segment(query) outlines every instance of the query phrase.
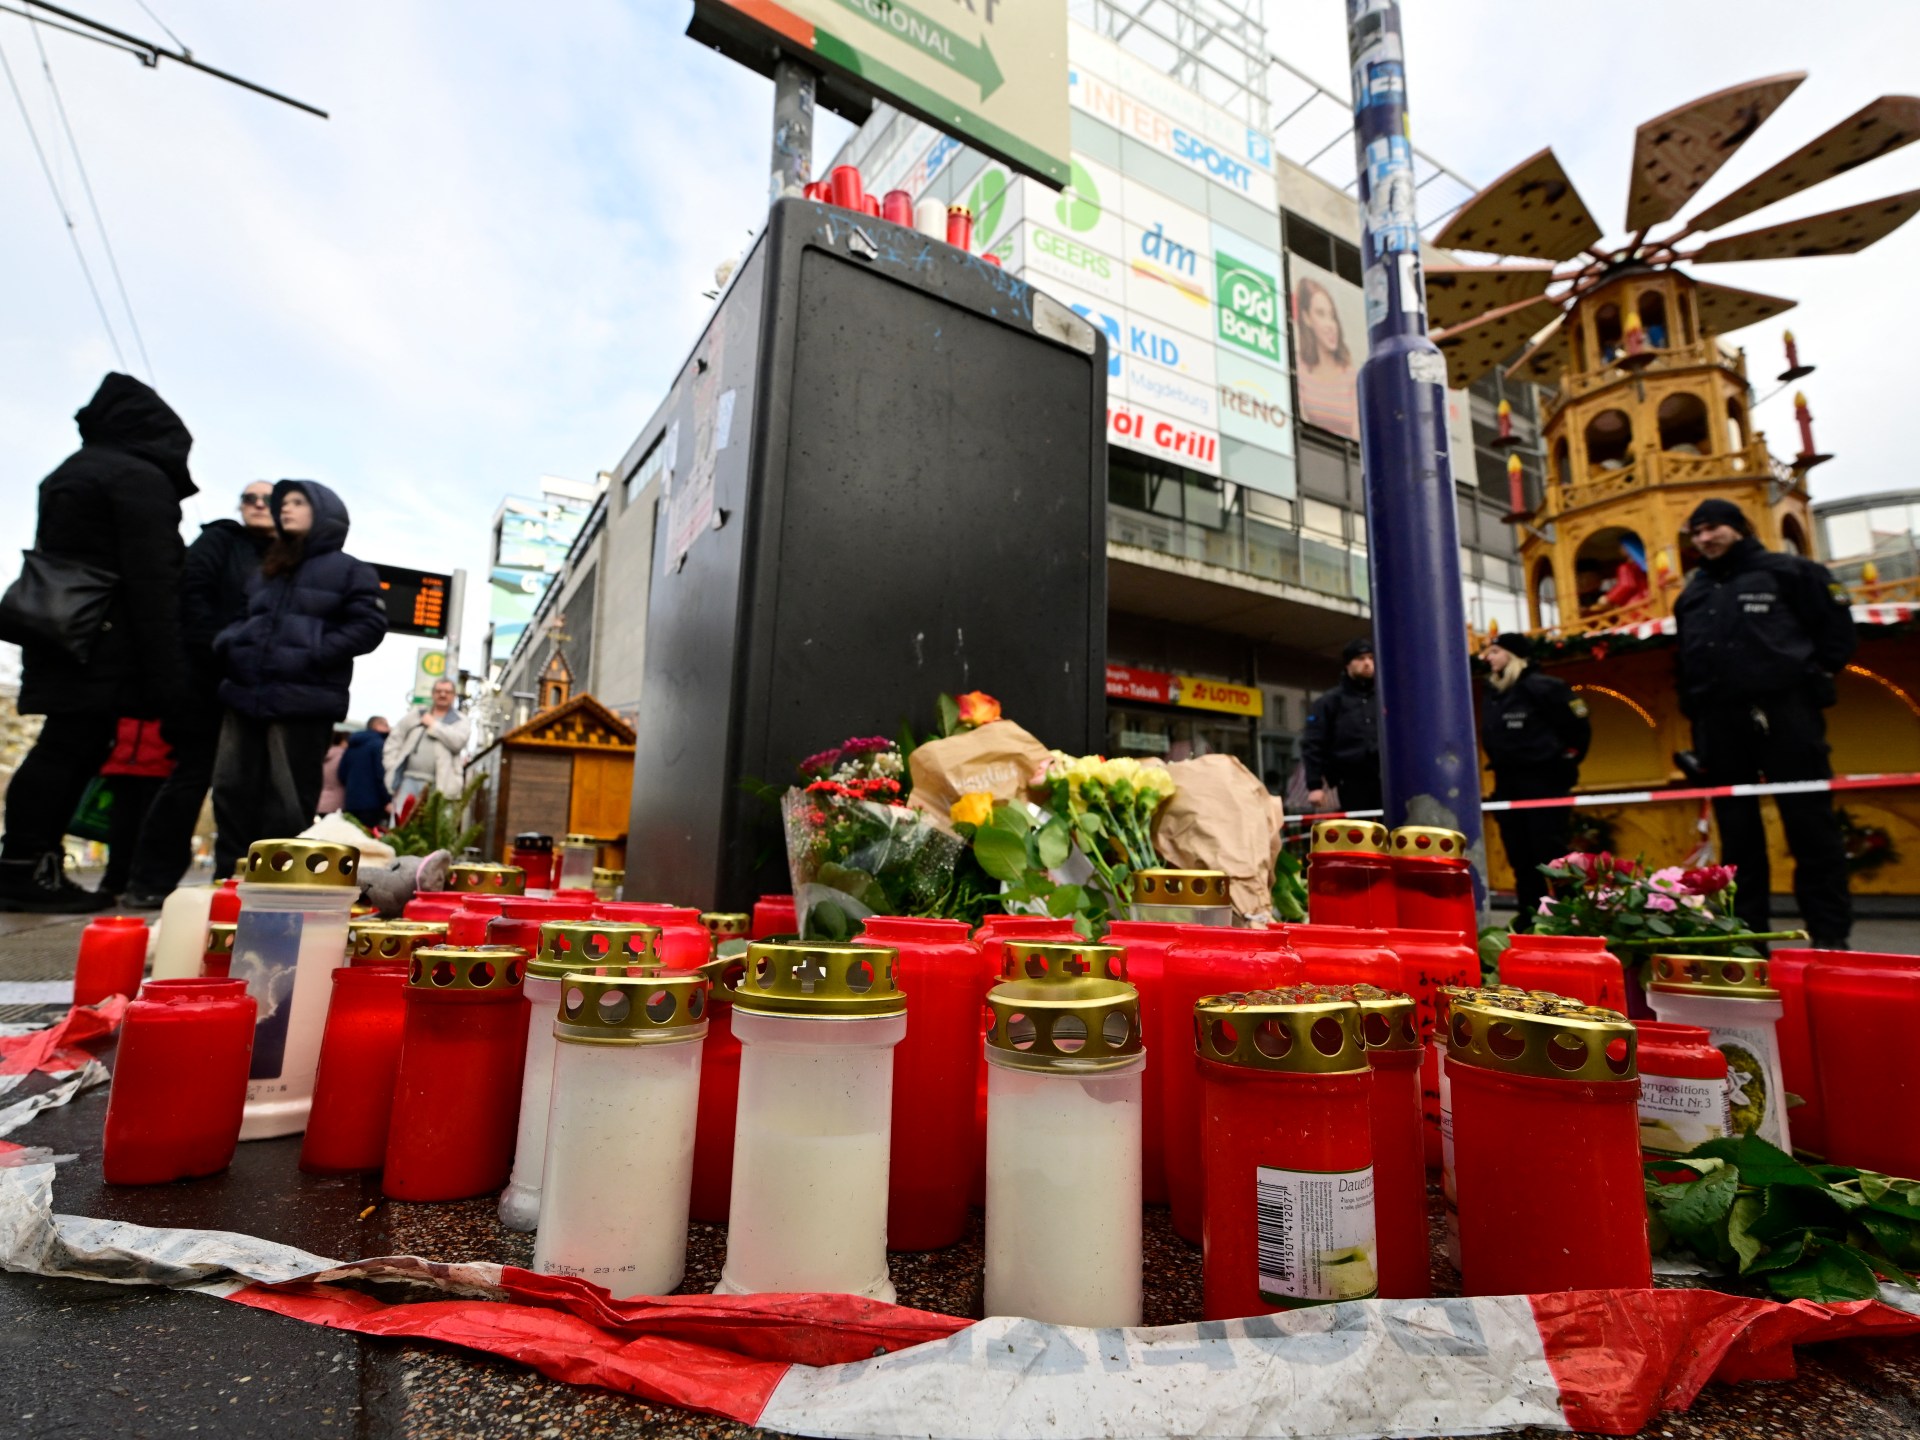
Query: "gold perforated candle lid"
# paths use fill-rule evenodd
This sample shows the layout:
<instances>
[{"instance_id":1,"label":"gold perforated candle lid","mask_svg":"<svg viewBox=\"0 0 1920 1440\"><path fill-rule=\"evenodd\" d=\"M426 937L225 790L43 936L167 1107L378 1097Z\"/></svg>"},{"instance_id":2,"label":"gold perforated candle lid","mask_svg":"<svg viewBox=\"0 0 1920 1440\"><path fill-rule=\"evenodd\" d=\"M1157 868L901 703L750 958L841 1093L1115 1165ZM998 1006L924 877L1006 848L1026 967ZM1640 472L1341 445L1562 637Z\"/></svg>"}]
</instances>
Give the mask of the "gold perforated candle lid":
<instances>
[{"instance_id":1,"label":"gold perforated candle lid","mask_svg":"<svg viewBox=\"0 0 1920 1440\"><path fill-rule=\"evenodd\" d=\"M1649 989L1661 992L1754 1000L1778 1000L1781 993L1769 984L1767 961L1758 958L1709 956L1678 954L1657 954L1650 958Z\"/></svg>"},{"instance_id":2,"label":"gold perforated candle lid","mask_svg":"<svg viewBox=\"0 0 1920 1440\"><path fill-rule=\"evenodd\" d=\"M525 953L516 946L488 945L469 947L441 945L415 948L409 963L408 985L421 990L448 993L519 993L525 965Z\"/></svg>"},{"instance_id":3,"label":"gold perforated candle lid","mask_svg":"<svg viewBox=\"0 0 1920 1440\"><path fill-rule=\"evenodd\" d=\"M1312 828L1311 855L1339 854L1388 855L1390 846L1388 828L1379 822L1340 819L1318 821Z\"/></svg>"},{"instance_id":4,"label":"gold perforated candle lid","mask_svg":"<svg viewBox=\"0 0 1920 1440\"><path fill-rule=\"evenodd\" d=\"M724 941L748 937L751 930L751 914L733 912L702 912L699 921L708 931L716 946Z\"/></svg>"},{"instance_id":5,"label":"gold perforated candle lid","mask_svg":"<svg viewBox=\"0 0 1920 1440\"><path fill-rule=\"evenodd\" d=\"M710 985L709 1006L730 1005L745 976L747 967L745 948L737 953L717 957L697 967L697 972L706 977Z\"/></svg>"},{"instance_id":6,"label":"gold perforated candle lid","mask_svg":"<svg viewBox=\"0 0 1920 1440\"><path fill-rule=\"evenodd\" d=\"M521 867L496 863L458 862L449 867L447 890L453 893L506 896L525 894L525 871Z\"/></svg>"},{"instance_id":7,"label":"gold perforated candle lid","mask_svg":"<svg viewBox=\"0 0 1920 1440\"><path fill-rule=\"evenodd\" d=\"M610 1045L652 1044L699 1040L707 1033L708 987L707 978L694 972L638 976L573 973L563 977L560 1005L552 1033L561 1042Z\"/></svg>"},{"instance_id":8,"label":"gold perforated candle lid","mask_svg":"<svg viewBox=\"0 0 1920 1440\"><path fill-rule=\"evenodd\" d=\"M907 998L894 979L897 953L890 947L796 942L756 942L747 947L745 971L731 996L737 1009L756 1013L821 1018L853 1018L899 1015L907 1011Z\"/></svg>"},{"instance_id":9,"label":"gold perforated candle lid","mask_svg":"<svg viewBox=\"0 0 1920 1440\"><path fill-rule=\"evenodd\" d=\"M1132 1066L1143 1052L1137 990L1122 980L1055 969L1035 978L1011 979L993 988L987 996L993 1020L985 1043L997 1062L1018 1069L1086 1074ZM1113 950L1109 947L1078 947L1095 950Z\"/></svg>"},{"instance_id":10,"label":"gold perforated candle lid","mask_svg":"<svg viewBox=\"0 0 1920 1440\"><path fill-rule=\"evenodd\" d=\"M235 922L211 922L208 927L208 931L203 954L230 954L233 950L235 934L237 927Z\"/></svg>"},{"instance_id":11,"label":"gold perforated candle lid","mask_svg":"<svg viewBox=\"0 0 1920 1440\"><path fill-rule=\"evenodd\" d=\"M1368 983L1332 985L1301 985L1285 987L1275 992L1293 998L1314 998L1350 1002L1359 1008L1361 1016L1361 1038L1366 1050L1420 1050L1422 1046L1416 1023L1416 1004L1411 996L1385 990Z\"/></svg>"},{"instance_id":12,"label":"gold perforated candle lid","mask_svg":"<svg viewBox=\"0 0 1920 1440\"><path fill-rule=\"evenodd\" d=\"M1632 1024L1622 1013L1558 997L1534 996L1514 1002L1511 997L1474 998L1454 997L1449 1006L1447 1030L1447 1062L1513 1075L1587 1082L1614 1082L1636 1079L1637 1034Z\"/></svg>"},{"instance_id":13,"label":"gold perforated candle lid","mask_svg":"<svg viewBox=\"0 0 1920 1440\"><path fill-rule=\"evenodd\" d=\"M417 948L444 945L448 927L445 922L393 920L369 920L350 923L348 933L348 956L351 964L405 964Z\"/></svg>"},{"instance_id":14,"label":"gold perforated candle lid","mask_svg":"<svg viewBox=\"0 0 1920 1440\"><path fill-rule=\"evenodd\" d=\"M1226 875L1222 872L1210 870L1185 870L1166 868L1136 870L1132 876L1132 899L1135 904L1190 907L1225 906L1229 904Z\"/></svg>"},{"instance_id":15,"label":"gold perforated candle lid","mask_svg":"<svg viewBox=\"0 0 1920 1440\"><path fill-rule=\"evenodd\" d=\"M1035 980L1056 977L1126 980L1125 952L1123 947L1071 941L1008 941L1003 944L1001 977L1002 981Z\"/></svg>"},{"instance_id":16,"label":"gold perforated candle lid","mask_svg":"<svg viewBox=\"0 0 1920 1440\"><path fill-rule=\"evenodd\" d=\"M350 845L307 839L294 838L256 841L250 847L238 873L242 883L358 889L359 849Z\"/></svg>"},{"instance_id":17,"label":"gold perforated candle lid","mask_svg":"<svg viewBox=\"0 0 1920 1440\"><path fill-rule=\"evenodd\" d=\"M1303 1074L1341 1074L1368 1070L1359 1006L1351 1000L1328 998L1324 987L1293 987L1287 990L1237 992L1204 997L1195 1004L1193 1023L1197 1055L1218 1063L1263 1071Z\"/></svg>"},{"instance_id":18,"label":"gold perforated candle lid","mask_svg":"<svg viewBox=\"0 0 1920 1440\"><path fill-rule=\"evenodd\" d=\"M664 967L656 948L660 928L639 923L587 920L561 920L541 924L539 950L527 963L527 975L543 979L560 979L575 972L656 971Z\"/></svg>"},{"instance_id":19,"label":"gold perforated candle lid","mask_svg":"<svg viewBox=\"0 0 1920 1440\"><path fill-rule=\"evenodd\" d=\"M1390 853L1397 858L1463 862L1467 859L1465 835L1447 828L1409 825L1391 830L1389 839Z\"/></svg>"}]
</instances>

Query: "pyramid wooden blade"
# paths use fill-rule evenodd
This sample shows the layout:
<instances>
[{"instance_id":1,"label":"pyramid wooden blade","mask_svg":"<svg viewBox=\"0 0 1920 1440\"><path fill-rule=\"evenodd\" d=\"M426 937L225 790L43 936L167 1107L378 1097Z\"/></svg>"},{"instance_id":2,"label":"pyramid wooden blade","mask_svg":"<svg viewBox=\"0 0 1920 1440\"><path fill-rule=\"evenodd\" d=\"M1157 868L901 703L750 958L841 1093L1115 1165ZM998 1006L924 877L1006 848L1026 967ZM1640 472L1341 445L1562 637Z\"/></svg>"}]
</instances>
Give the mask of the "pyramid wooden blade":
<instances>
[{"instance_id":1,"label":"pyramid wooden blade","mask_svg":"<svg viewBox=\"0 0 1920 1440\"><path fill-rule=\"evenodd\" d=\"M1869 162L1920 139L1920 98L1905 96L1881 96L1704 211L1691 222L1690 229L1697 232L1713 230Z\"/></svg>"},{"instance_id":2,"label":"pyramid wooden blade","mask_svg":"<svg viewBox=\"0 0 1920 1440\"><path fill-rule=\"evenodd\" d=\"M1543 294L1555 271L1552 265L1524 265L1480 266L1436 263L1427 265L1424 271L1430 328L1445 329L1461 325L1496 309Z\"/></svg>"},{"instance_id":3,"label":"pyramid wooden blade","mask_svg":"<svg viewBox=\"0 0 1920 1440\"><path fill-rule=\"evenodd\" d=\"M1569 260L1601 240L1602 234L1550 147L1537 153L1467 201L1435 240L1441 247L1551 261Z\"/></svg>"},{"instance_id":4,"label":"pyramid wooden blade","mask_svg":"<svg viewBox=\"0 0 1920 1440\"><path fill-rule=\"evenodd\" d=\"M1753 260L1851 254L1863 250L1896 229L1920 210L1920 189L1708 242L1692 259L1700 264Z\"/></svg>"},{"instance_id":5,"label":"pyramid wooden blade","mask_svg":"<svg viewBox=\"0 0 1920 1440\"><path fill-rule=\"evenodd\" d=\"M1783 313L1797 306L1798 301L1706 282L1696 282L1695 291L1701 325L1709 334L1723 335Z\"/></svg>"},{"instance_id":6,"label":"pyramid wooden blade","mask_svg":"<svg viewBox=\"0 0 1920 1440\"><path fill-rule=\"evenodd\" d=\"M1793 72L1733 87L1696 100L1642 124L1636 133L1626 220L1627 229L1638 232L1672 218L1776 110L1806 78L1805 72Z\"/></svg>"},{"instance_id":7,"label":"pyramid wooden blade","mask_svg":"<svg viewBox=\"0 0 1920 1440\"><path fill-rule=\"evenodd\" d=\"M1557 315L1559 302L1541 297L1520 302L1448 330L1435 333L1433 339L1447 360L1450 386L1466 388L1521 347L1537 331Z\"/></svg>"},{"instance_id":8,"label":"pyramid wooden blade","mask_svg":"<svg viewBox=\"0 0 1920 1440\"><path fill-rule=\"evenodd\" d=\"M1505 372L1508 378L1525 379L1541 385L1556 386L1567 361L1564 339L1565 317L1564 312L1535 335L1527 349Z\"/></svg>"}]
</instances>

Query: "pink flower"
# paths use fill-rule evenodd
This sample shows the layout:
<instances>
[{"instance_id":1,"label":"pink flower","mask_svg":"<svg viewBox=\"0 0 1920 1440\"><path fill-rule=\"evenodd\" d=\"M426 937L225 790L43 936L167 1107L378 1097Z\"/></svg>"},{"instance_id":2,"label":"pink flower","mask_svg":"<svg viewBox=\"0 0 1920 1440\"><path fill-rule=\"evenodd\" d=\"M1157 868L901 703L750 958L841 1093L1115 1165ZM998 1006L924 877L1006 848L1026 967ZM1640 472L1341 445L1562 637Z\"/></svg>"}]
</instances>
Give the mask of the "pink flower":
<instances>
[{"instance_id":1,"label":"pink flower","mask_svg":"<svg viewBox=\"0 0 1920 1440\"><path fill-rule=\"evenodd\" d=\"M872 736L868 737L849 737L839 748L843 758L856 758L860 756L882 752L893 748L893 741L883 736Z\"/></svg>"},{"instance_id":2,"label":"pink flower","mask_svg":"<svg viewBox=\"0 0 1920 1440\"><path fill-rule=\"evenodd\" d=\"M812 774L830 771L843 757L842 748L835 747L809 756L801 762L798 768L802 774Z\"/></svg>"},{"instance_id":3,"label":"pink flower","mask_svg":"<svg viewBox=\"0 0 1920 1440\"><path fill-rule=\"evenodd\" d=\"M1667 895L1655 893L1647 895L1647 904L1648 908L1665 912L1672 912L1678 908L1678 901Z\"/></svg>"},{"instance_id":4,"label":"pink flower","mask_svg":"<svg viewBox=\"0 0 1920 1440\"><path fill-rule=\"evenodd\" d=\"M1554 907L1552 899L1544 896L1538 904L1537 914L1542 915L1551 915L1554 911Z\"/></svg>"},{"instance_id":5,"label":"pink flower","mask_svg":"<svg viewBox=\"0 0 1920 1440\"><path fill-rule=\"evenodd\" d=\"M1684 888L1698 895L1711 895L1724 890L1735 878L1737 867L1730 865L1711 865L1683 871L1680 882Z\"/></svg>"}]
</instances>

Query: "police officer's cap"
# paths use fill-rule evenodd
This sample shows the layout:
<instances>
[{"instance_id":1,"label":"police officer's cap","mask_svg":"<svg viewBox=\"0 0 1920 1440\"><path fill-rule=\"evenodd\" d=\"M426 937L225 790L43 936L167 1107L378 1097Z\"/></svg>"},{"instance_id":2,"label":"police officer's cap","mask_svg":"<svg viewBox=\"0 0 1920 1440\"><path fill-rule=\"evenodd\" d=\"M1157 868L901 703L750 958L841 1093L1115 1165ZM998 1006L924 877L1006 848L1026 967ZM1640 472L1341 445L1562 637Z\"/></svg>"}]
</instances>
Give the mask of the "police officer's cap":
<instances>
[{"instance_id":1,"label":"police officer's cap","mask_svg":"<svg viewBox=\"0 0 1920 1440\"><path fill-rule=\"evenodd\" d=\"M1727 525L1749 538L1753 534L1752 525L1744 513L1734 502L1720 498L1710 498L1703 501L1694 509L1687 522L1688 532L1704 527Z\"/></svg>"},{"instance_id":2,"label":"police officer's cap","mask_svg":"<svg viewBox=\"0 0 1920 1440\"><path fill-rule=\"evenodd\" d=\"M1342 661L1349 663L1363 655L1372 655L1375 651L1370 637L1358 637L1347 642L1342 651Z\"/></svg>"},{"instance_id":3,"label":"police officer's cap","mask_svg":"<svg viewBox=\"0 0 1920 1440\"><path fill-rule=\"evenodd\" d=\"M1521 632L1509 632L1496 635L1492 643L1498 646L1517 658L1525 659L1530 658L1533 648L1533 641L1531 637Z\"/></svg>"}]
</instances>

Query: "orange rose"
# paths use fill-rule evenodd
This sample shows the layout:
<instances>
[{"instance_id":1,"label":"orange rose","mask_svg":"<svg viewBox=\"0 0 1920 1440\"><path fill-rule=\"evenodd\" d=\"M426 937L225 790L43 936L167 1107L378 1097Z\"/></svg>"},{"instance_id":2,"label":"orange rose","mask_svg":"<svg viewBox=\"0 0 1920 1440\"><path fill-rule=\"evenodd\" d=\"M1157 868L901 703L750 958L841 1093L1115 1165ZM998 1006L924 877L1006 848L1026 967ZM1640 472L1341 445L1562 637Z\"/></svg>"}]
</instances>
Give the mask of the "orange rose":
<instances>
[{"instance_id":1,"label":"orange rose","mask_svg":"<svg viewBox=\"0 0 1920 1440\"><path fill-rule=\"evenodd\" d=\"M954 801L949 810L950 819L957 824L964 823L979 826L985 825L991 821L994 798L990 792L978 791L963 795Z\"/></svg>"},{"instance_id":2,"label":"orange rose","mask_svg":"<svg viewBox=\"0 0 1920 1440\"><path fill-rule=\"evenodd\" d=\"M956 698L960 722L971 729L1001 719L1001 706L995 698L983 692L976 691L963 694Z\"/></svg>"}]
</instances>

